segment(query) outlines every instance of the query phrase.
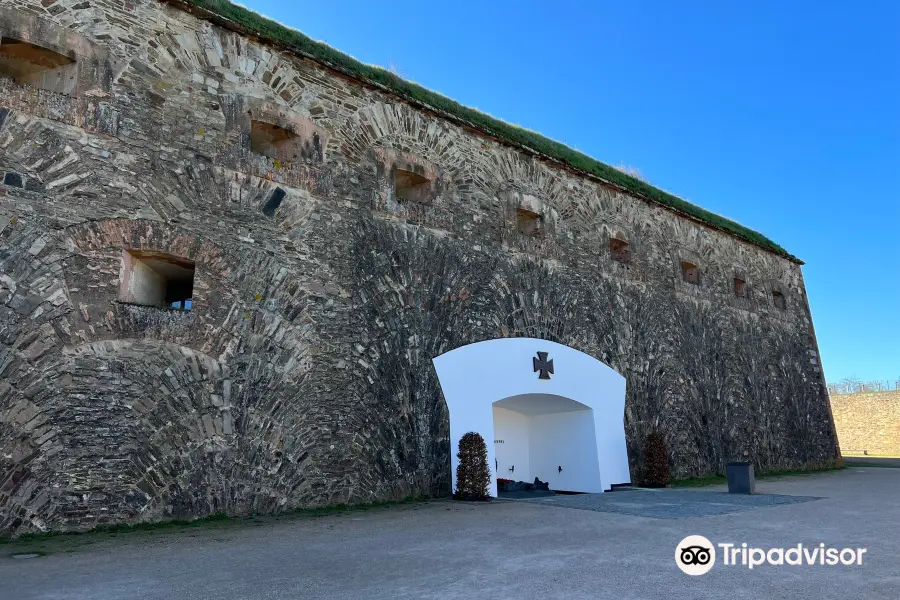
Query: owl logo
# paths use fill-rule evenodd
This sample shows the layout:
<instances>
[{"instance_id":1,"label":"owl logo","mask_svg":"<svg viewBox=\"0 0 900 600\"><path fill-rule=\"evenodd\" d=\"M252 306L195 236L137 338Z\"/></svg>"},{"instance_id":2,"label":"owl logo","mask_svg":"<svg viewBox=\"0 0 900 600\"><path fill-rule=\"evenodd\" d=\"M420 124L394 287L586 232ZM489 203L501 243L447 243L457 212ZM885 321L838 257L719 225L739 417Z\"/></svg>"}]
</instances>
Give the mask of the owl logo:
<instances>
[{"instance_id":1,"label":"owl logo","mask_svg":"<svg viewBox=\"0 0 900 600\"><path fill-rule=\"evenodd\" d=\"M685 548L681 548L681 555L680 559L683 564L690 565L706 565L711 559L710 548L699 546L690 546Z\"/></svg>"},{"instance_id":2,"label":"owl logo","mask_svg":"<svg viewBox=\"0 0 900 600\"><path fill-rule=\"evenodd\" d=\"M692 576L701 575L706 573L715 565L715 545L703 536L692 535L685 538L677 545L675 553L675 561L677 566L685 573Z\"/></svg>"}]
</instances>

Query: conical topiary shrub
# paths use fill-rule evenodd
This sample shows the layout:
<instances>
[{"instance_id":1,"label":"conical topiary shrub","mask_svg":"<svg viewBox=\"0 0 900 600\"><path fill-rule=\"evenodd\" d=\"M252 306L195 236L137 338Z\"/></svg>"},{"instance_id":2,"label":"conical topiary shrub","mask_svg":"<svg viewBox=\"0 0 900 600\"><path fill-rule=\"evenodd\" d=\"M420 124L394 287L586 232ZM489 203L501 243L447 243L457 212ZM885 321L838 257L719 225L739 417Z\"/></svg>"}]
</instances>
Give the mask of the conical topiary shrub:
<instances>
[{"instance_id":1,"label":"conical topiary shrub","mask_svg":"<svg viewBox=\"0 0 900 600\"><path fill-rule=\"evenodd\" d=\"M669 482L670 474L667 448L664 436L658 432L652 432L646 438L643 451L644 462L643 485L649 487L665 487Z\"/></svg>"},{"instance_id":2,"label":"conical topiary shrub","mask_svg":"<svg viewBox=\"0 0 900 600\"><path fill-rule=\"evenodd\" d=\"M458 500L473 501L489 500L490 472L488 462L486 443L481 435L475 432L470 432L463 435L459 443L459 450L458 455L459 462L456 473L457 477L457 488L453 498Z\"/></svg>"}]
</instances>

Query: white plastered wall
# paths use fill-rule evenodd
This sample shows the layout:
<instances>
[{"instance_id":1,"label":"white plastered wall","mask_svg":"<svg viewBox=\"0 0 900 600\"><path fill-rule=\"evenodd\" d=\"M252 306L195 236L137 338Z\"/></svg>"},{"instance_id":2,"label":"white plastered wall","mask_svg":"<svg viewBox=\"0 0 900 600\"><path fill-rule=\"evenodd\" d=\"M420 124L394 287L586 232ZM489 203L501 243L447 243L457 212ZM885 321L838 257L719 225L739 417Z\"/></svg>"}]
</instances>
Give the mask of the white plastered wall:
<instances>
[{"instance_id":1,"label":"white plastered wall","mask_svg":"<svg viewBox=\"0 0 900 600\"><path fill-rule=\"evenodd\" d=\"M574 412L563 412L538 415L531 418L530 481L535 477L551 484L551 489L569 491L598 492L603 490L596 446L593 415L591 409ZM618 480L611 483L625 483ZM563 467L562 471L558 471L559 466Z\"/></svg>"},{"instance_id":2,"label":"white plastered wall","mask_svg":"<svg viewBox=\"0 0 900 600\"><path fill-rule=\"evenodd\" d=\"M569 491L597 492L609 490L613 484L630 483L624 425L625 378L595 358L569 347L549 341L530 338L502 338L464 346L436 357L433 361L449 411L453 485L455 490L456 454L460 437L471 430L480 433L487 443L490 467L492 471L491 494L496 496L496 478L511 475L503 468L495 469L494 402L521 396L557 396L563 402L575 401L588 409L593 421L595 450L582 458L579 450L565 459L572 464L573 472L587 472L592 461L596 461L596 484L589 489L574 489ZM544 414L545 425L568 436L585 435L585 415L565 417L552 412ZM541 457L537 457L534 448L553 443L561 434L546 435L547 440L535 440L542 430L533 426L537 415L532 415L529 430L529 473L540 466ZM550 379L539 379L531 361L537 352L547 352L554 365L554 373ZM501 408L508 410L509 403L501 403ZM544 457L547 461L562 460ZM555 489L567 489L558 484Z\"/></svg>"},{"instance_id":3,"label":"white plastered wall","mask_svg":"<svg viewBox=\"0 0 900 600\"><path fill-rule=\"evenodd\" d=\"M148 306L165 307L166 280L144 262L126 250L123 254L123 259L120 276L121 281L118 301Z\"/></svg>"},{"instance_id":4,"label":"white plastered wall","mask_svg":"<svg viewBox=\"0 0 900 600\"><path fill-rule=\"evenodd\" d=\"M528 416L513 410L493 406L494 427L494 435L493 444L495 452L495 466L500 477L510 479L521 480L530 475L530 446L529 442L530 420ZM493 440L485 439L486 443L491 446ZM515 471L509 472L510 467L514 467ZM534 478L530 476L529 481Z\"/></svg>"}]
</instances>

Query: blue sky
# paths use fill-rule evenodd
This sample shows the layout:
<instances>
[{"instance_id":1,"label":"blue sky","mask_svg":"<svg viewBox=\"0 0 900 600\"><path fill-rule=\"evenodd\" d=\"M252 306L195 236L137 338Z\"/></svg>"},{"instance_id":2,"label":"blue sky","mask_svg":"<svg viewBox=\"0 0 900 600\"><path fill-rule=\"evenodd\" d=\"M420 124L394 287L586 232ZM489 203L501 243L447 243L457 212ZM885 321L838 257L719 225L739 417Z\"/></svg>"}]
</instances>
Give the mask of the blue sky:
<instances>
[{"instance_id":1,"label":"blue sky","mask_svg":"<svg viewBox=\"0 0 900 600\"><path fill-rule=\"evenodd\" d=\"M900 379L900 57L900 3L891 0L843 1L681 2L631 0L583 2L556 1L429 2L400 0L389 3L339 0L303 3L245 0L245 5L369 63L392 68L400 75L502 119L543 133L610 164L634 167L653 184L764 233L806 262L803 270L827 378Z\"/></svg>"}]
</instances>

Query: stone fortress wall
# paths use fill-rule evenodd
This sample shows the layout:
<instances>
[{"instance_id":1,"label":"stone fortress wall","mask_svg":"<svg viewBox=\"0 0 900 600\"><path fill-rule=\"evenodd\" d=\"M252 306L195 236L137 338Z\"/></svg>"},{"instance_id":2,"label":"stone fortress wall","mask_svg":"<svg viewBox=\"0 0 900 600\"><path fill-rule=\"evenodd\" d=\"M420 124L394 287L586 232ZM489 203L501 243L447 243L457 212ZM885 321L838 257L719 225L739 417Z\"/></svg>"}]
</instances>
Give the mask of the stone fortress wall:
<instances>
[{"instance_id":1,"label":"stone fortress wall","mask_svg":"<svg viewBox=\"0 0 900 600\"><path fill-rule=\"evenodd\" d=\"M729 459L748 458L763 470L830 465L839 453L799 264L611 186L484 135L367 85L154 0L0 0L0 54L37 51L19 40L73 59L47 74L0 80L0 534L229 512L237 514L450 493L448 416L430 359L458 346L495 337L530 336L573 346L606 362L627 378L626 428L633 478L640 478L642 441L652 429L665 432L675 477L720 473ZM135 258L158 265L172 255L186 262L163 265L174 274L191 262L195 268L191 311L140 305L141 286L123 288ZM699 283L690 283L681 263L695 264ZM746 282L739 296L734 279Z\"/></svg>"},{"instance_id":2,"label":"stone fortress wall","mask_svg":"<svg viewBox=\"0 0 900 600\"><path fill-rule=\"evenodd\" d=\"M900 456L900 390L869 392L831 395L830 399L839 442L842 450L847 453L860 454L867 453L873 456Z\"/></svg>"}]
</instances>

